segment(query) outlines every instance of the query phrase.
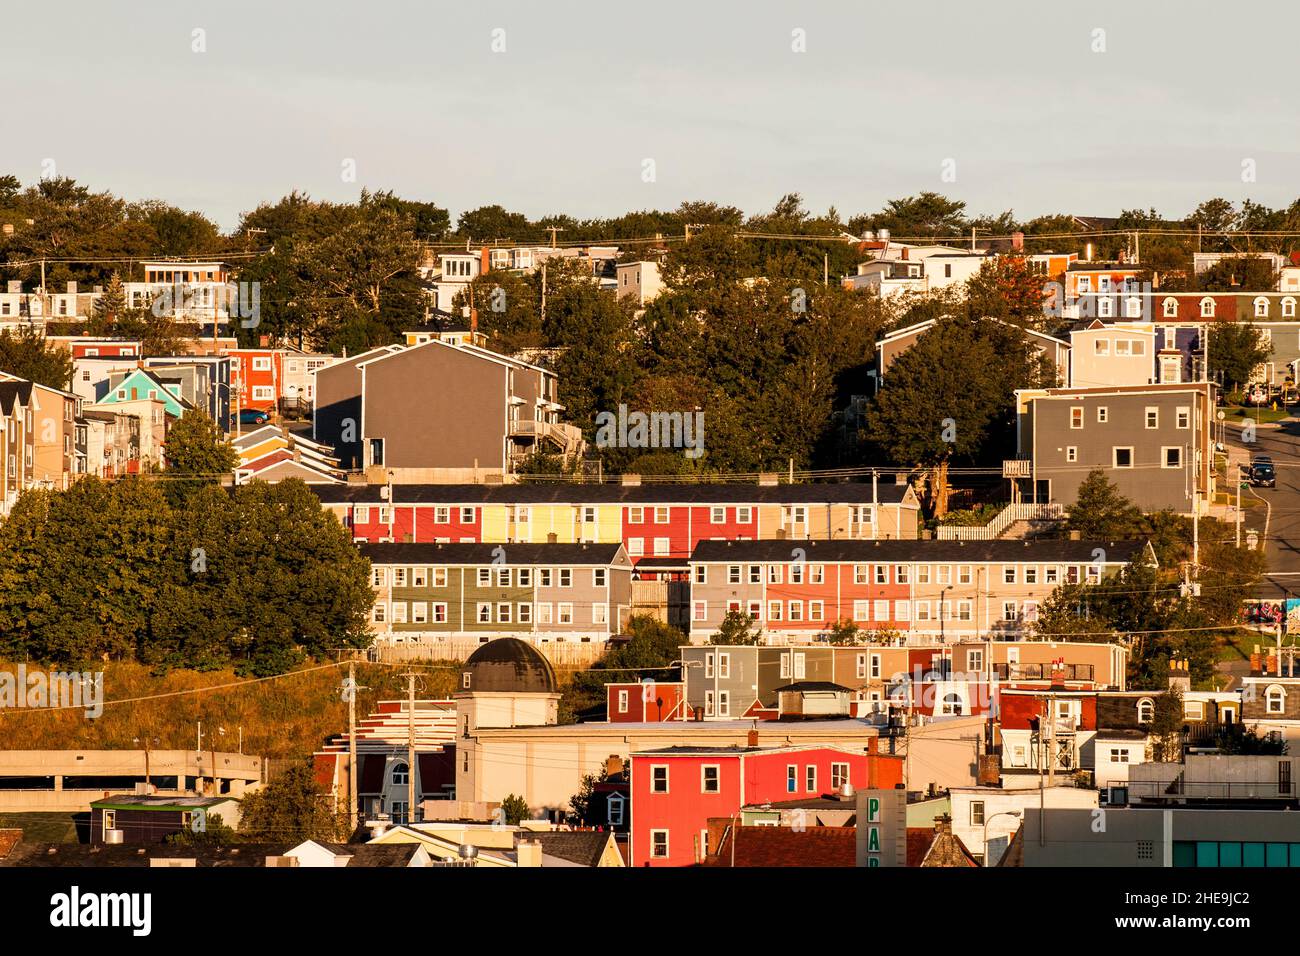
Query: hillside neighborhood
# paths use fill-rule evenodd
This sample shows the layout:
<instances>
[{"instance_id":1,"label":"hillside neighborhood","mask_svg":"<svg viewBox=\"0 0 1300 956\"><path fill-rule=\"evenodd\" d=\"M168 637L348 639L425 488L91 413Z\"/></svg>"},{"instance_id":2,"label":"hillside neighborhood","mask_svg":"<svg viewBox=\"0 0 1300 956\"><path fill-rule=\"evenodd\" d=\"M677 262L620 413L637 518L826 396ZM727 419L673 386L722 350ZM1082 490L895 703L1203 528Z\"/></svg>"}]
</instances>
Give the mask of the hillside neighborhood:
<instances>
[{"instance_id":1,"label":"hillside neighborhood","mask_svg":"<svg viewBox=\"0 0 1300 956\"><path fill-rule=\"evenodd\" d=\"M1300 861L1293 741L1300 735L1300 677L1295 658L1295 443L1300 440L1300 243L1259 250L1248 239L1262 210L1209 199L1189 215L1195 238L1173 238L1160 221L1061 215L979 229L960 202L926 192L846 223L810 215L796 194L755 218L712 203L562 226L489 206L460 215L383 193L336 205L296 194L255 209L227 236L196 212L131 205L67 179L1 180L5 292L0 297L0 720L0 867L1289 867ZM66 255L42 254L46 222L69 220ZM108 223L93 237L78 230L92 209Z\"/></svg>"}]
</instances>

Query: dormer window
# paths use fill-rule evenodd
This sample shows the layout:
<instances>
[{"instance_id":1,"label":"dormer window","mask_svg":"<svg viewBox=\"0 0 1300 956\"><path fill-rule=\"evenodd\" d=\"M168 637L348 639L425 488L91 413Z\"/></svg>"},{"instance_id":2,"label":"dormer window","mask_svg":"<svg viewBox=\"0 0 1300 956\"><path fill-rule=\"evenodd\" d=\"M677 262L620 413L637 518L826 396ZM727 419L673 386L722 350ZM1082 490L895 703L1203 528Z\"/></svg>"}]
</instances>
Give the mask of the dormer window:
<instances>
[{"instance_id":1,"label":"dormer window","mask_svg":"<svg viewBox=\"0 0 1300 956\"><path fill-rule=\"evenodd\" d=\"M1269 686L1265 694L1266 708L1266 713L1272 715L1282 715L1285 711L1285 705L1286 691L1281 685L1275 684Z\"/></svg>"},{"instance_id":2,"label":"dormer window","mask_svg":"<svg viewBox=\"0 0 1300 956\"><path fill-rule=\"evenodd\" d=\"M1137 711L1137 720L1140 725L1147 725L1153 723L1154 713L1154 701L1150 698L1143 698L1138 702Z\"/></svg>"},{"instance_id":3,"label":"dormer window","mask_svg":"<svg viewBox=\"0 0 1300 956\"><path fill-rule=\"evenodd\" d=\"M1200 303L1200 314L1202 318L1214 318L1216 313L1216 307L1214 299L1205 296Z\"/></svg>"}]
</instances>

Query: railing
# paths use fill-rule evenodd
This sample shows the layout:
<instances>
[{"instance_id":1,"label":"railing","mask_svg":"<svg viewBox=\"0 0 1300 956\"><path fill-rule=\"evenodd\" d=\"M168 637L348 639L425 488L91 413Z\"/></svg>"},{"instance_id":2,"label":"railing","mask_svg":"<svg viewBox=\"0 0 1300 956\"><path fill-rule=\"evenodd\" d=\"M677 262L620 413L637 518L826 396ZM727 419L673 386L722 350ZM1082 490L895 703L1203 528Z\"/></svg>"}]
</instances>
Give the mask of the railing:
<instances>
[{"instance_id":1,"label":"railing","mask_svg":"<svg viewBox=\"0 0 1300 956\"><path fill-rule=\"evenodd\" d=\"M1289 781L1258 780L1186 782L1181 775L1172 781L1148 780L1128 780L1129 799L1160 800L1178 799L1211 800L1244 799L1287 800L1296 798L1295 785Z\"/></svg>"},{"instance_id":2,"label":"railing","mask_svg":"<svg viewBox=\"0 0 1300 956\"><path fill-rule=\"evenodd\" d=\"M1094 665L1086 664L1074 664L1056 665L1040 663L1028 663L1024 664L992 664L993 673L998 679L1006 681L1023 680L1050 680L1055 672L1060 672L1065 680L1090 681L1094 679Z\"/></svg>"},{"instance_id":3,"label":"railing","mask_svg":"<svg viewBox=\"0 0 1300 956\"><path fill-rule=\"evenodd\" d=\"M1064 514L1063 506L1058 503L1043 504L1025 503L1017 503L1008 505L985 526L941 526L937 528L936 537L940 540L989 540L997 538L1016 521L1029 520L1049 520L1062 518Z\"/></svg>"}]
</instances>

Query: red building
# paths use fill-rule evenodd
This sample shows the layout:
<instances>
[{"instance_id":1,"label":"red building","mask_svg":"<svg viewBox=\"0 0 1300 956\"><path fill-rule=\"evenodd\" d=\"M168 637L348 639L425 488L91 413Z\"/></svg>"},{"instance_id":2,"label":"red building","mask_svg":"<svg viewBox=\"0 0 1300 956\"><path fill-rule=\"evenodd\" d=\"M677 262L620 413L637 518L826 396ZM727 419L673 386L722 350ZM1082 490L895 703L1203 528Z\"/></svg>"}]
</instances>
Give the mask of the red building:
<instances>
[{"instance_id":1,"label":"red building","mask_svg":"<svg viewBox=\"0 0 1300 956\"><path fill-rule=\"evenodd\" d=\"M48 341L66 348L71 352L73 360L89 357L136 358L141 357L141 344L137 341L131 341L119 339L99 339L74 336L48 336Z\"/></svg>"},{"instance_id":2,"label":"red building","mask_svg":"<svg viewBox=\"0 0 1300 956\"><path fill-rule=\"evenodd\" d=\"M867 751L857 751L832 745L779 747L671 747L631 755L630 787L631 797L630 857L632 866L685 866L702 862L708 854L709 818L734 816L746 805L838 792L847 784L855 788L892 788L903 780L903 757L876 753L876 738L869 738Z\"/></svg>"},{"instance_id":3,"label":"red building","mask_svg":"<svg viewBox=\"0 0 1300 956\"><path fill-rule=\"evenodd\" d=\"M437 543L477 543L482 541L482 508L470 503L429 505L399 501L397 505L379 504L357 504L349 506L347 521L351 527L354 540L376 542L386 539L398 542ZM411 494L410 486L400 487L398 494L405 496Z\"/></svg>"},{"instance_id":4,"label":"red building","mask_svg":"<svg viewBox=\"0 0 1300 956\"><path fill-rule=\"evenodd\" d=\"M270 412L276 411L284 391L284 350L267 348L230 350L232 381L240 409L254 408Z\"/></svg>"},{"instance_id":5,"label":"red building","mask_svg":"<svg viewBox=\"0 0 1300 956\"><path fill-rule=\"evenodd\" d=\"M641 682L606 683L607 697L607 720L611 722L657 722L689 719L689 712L685 702L685 685L681 682L659 682L649 680Z\"/></svg>"}]
</instances>

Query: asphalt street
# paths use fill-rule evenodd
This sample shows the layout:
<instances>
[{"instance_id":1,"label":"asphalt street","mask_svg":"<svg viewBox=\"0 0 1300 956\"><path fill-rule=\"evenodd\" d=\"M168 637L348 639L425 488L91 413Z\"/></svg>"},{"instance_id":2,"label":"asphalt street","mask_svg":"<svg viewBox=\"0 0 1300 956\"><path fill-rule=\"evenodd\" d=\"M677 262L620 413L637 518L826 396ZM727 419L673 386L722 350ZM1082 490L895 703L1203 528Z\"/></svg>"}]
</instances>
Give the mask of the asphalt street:
<instances>
[{"instance_id":1,"label":"asphalt street","mask_svg":"<svg viewBox=\"0 0 1300 956\"><path fill-rule=\"evenodd\" d=\"M1252 495L1262 503L1244 509L1246 517L1244 527L1257 530L1263 535L1268 570L1259 593L1261 598L1280 598L1286 590L1300 598L1300 421L1285 421L1273 426L1261 426L1256 429L1254 443L1242 443L1240 430L1230 426L1227 430L1233 468L1253 455L1267 455L1273 459L1276 475L1276 488L1250 488L1242 491L1243 506Z\"/></svg>"}]
</instances>

